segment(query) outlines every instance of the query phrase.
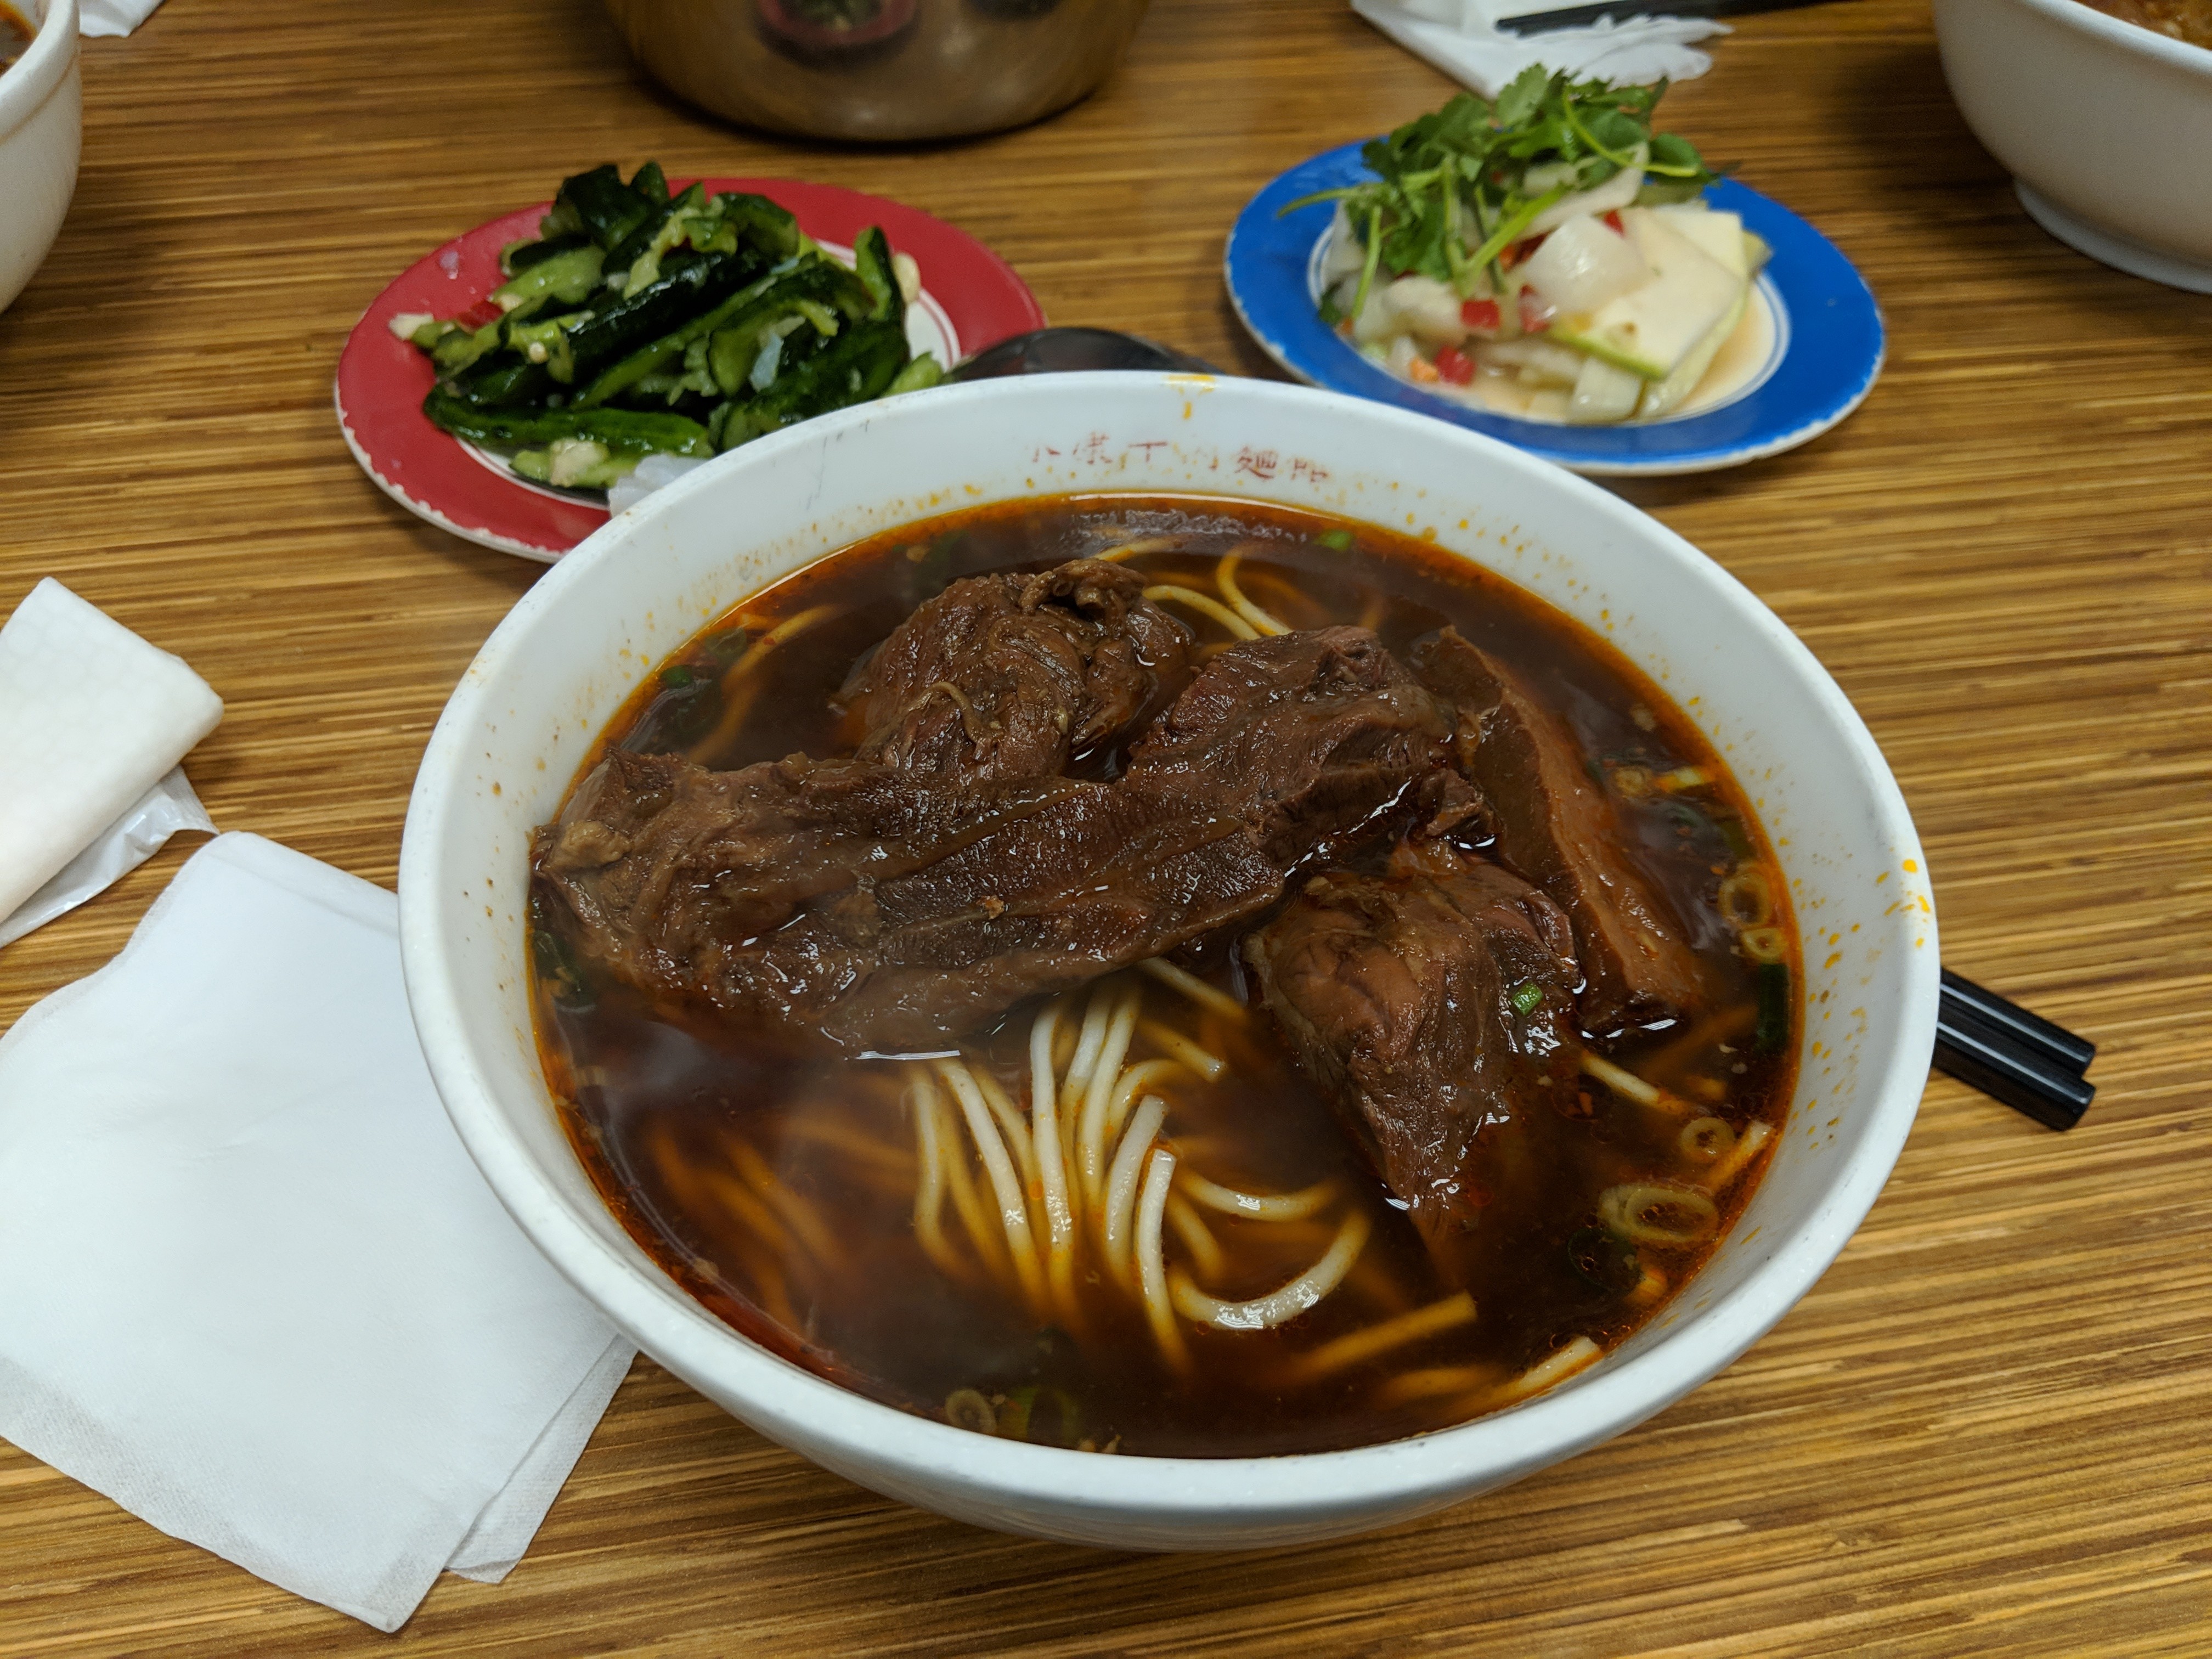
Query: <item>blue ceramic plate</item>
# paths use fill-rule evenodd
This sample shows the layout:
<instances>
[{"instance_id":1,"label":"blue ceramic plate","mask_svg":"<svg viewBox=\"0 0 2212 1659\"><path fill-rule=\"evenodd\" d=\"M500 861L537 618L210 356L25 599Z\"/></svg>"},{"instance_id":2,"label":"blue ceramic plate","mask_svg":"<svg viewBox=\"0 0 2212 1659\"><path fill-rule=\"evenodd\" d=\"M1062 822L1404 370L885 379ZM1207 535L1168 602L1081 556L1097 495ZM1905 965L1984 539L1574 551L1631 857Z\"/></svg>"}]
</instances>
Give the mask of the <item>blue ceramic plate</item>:
<instances>
[{"instance_id":1,"label":"blue ceramic plate","mask_svg":"<svg viewBox=\"0 0 2212 1659\"><path fill-rule=\"evenodd\" d=\"M1306 382L1424 412L1484 433L1580 472L1596 475L1661 475L1715 470L1774 454L1805 443L1841 421L1867 397L1883 362L1886 335L1874 296L1852 264L1826 237L1790 210L1742 185L1723 179L1705 192L1711 207L1735 212L1772 248L1772 257L1754 288L1773 325L1766 360L1728 401L1649 423L1582 427L1517 418L1449 399L1401 380L1366 358L1321 320L1317 310L1321 257L1334 206L1322 202L1279 218L1283 205L1313 193L1371 179L1356 143L1320 155L1279 176L1259 192L1236 222L1225 250L1226 283L1240 317L1261 347L1288 372Z\"/></svg>"}]
</instances>

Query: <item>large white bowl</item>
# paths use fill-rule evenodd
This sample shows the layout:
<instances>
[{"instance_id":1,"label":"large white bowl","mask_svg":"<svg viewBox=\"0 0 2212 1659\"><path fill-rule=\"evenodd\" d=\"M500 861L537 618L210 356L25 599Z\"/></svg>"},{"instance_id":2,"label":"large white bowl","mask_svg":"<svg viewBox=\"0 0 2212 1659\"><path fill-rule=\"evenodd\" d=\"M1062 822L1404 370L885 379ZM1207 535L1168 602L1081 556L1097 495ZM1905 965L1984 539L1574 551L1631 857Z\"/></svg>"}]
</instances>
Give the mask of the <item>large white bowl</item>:
<instances>
[{"instance_id":1,"label":"large white bowl","mask_svg":"<svg viewBox=\"0 0 2212 1659\"><path fill-rule=\"evenodd\" d=\"M40 23L32 46L0 77L0 311L4 311L33 275L55 240L73 195L80 156L82 106L78 49L77 0L46 0L42 12L34 0L27 13Z\"/></svg>"},{"instance_id":2,"label":"large white bowl","mask_svg":"<svg viewBox=\"0 0 2212 1659\"><path fill-rule=\"evenodd\" d=\"M2011 173L2022 205L2052 235L2099 260L2136 275L2189 290L2212 293L2212 52L2111 17L2075 0L1934 0L1934 17L1944 70L1956 103L1975 135Z\"/></svg>"},{"instance_id":3,"label":"large white bowl","mask_svg":"<svg viewBox=\"0 0 2212 1659\"><path fill-rule=\"evenodd\" d=\"M1078 1542L1148 1548L1247 1547L1339 1535L1429 1511L1510 1481L1621 1431L1719 1372L1778 1320L1828 1266L1870 1206L1905 1140L1928 1073L1938 990L1936 927L1912 823L1882 759L1847 701L1795 635L1719 567L1647 516L1565 471L1449 424L1335 394L1243 380L1069 374L945 388L815 420L721 458L613 520L543 578L497 629L459 684L428 744L410 810L400 865L401 928L409 995L433 1074L462 1138L513 1216L570 1280L661 1363L767 1436L876 1491L984 1525ZM838 1389L747 1342L697 1305L629 1239L594 1193L556 1121L532 1039L525 952L526 857L532 828L551 817L583 753L641 676L710 620L777 577L869 533L983 501L1091 490L1215 493L1328 509L1416 534L1509 576L1607 636L1669 690L1728 756L1779 850L1805 936L1809 1016L1797 1095L1774 1164L1744 1218L1688 1292L1618 1352L1553 1392L1492 1418L1414 1440L1333 1454L1215 1461L1103 1457L992 1439L913 1417Z\"/></svg>"}]
</instances>

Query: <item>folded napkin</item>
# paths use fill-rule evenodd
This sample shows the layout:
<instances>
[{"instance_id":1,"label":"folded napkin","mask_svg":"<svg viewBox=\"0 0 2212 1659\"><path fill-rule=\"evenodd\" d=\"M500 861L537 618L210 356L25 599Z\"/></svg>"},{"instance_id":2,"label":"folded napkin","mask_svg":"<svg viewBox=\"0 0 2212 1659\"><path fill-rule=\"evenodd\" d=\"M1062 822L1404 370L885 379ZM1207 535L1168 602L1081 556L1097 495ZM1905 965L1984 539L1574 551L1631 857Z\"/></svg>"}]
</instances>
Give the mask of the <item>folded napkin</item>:
<instances>
[{"instance_id":1,"label":"folded napkin","mask_svg":"<svg viewBox=\"0 0 2212 1659\"><path fill-rule=\"evenodd\" d=\"M1498 30L1499 21L1555 9L1572 0L1351 0L1354 9L1388 36L1487 98L1494 98L1521 70L1537 64L1617 85L1696 78L1711 68L1711 56L1689 44L1730 32L1726 25L1709 20L1650 16L1520 38Z\"/></svg>"},{"instance_id":2,"label":"folded napkin","mask_svg":"<svg viewBox=\"0 0 2212 1659\"><path fill-rule=\"evenodd\" d=\"M84 37L112 37L130 35L158 6L161 0L80 0L79 33Z\"/></svg>"},{"instance_id":3,"label":"folded napkin","mask_svg":"<svg viewBox=\"0 0 2212 1659\"><path fill-rule=\"evenodd\" d=\"M443 1567L495 1579L520 1556L628 1366L631 1347L539 1256L484 1185L441 1110L414 1036L403 987L392 894L259 837L221 836L188 861L115 962L32 1009L0 1042L0 1435L171 1533L387 1632L403 1624Z\"/></svg>"},{"instance_id":4,"label":"folded napkin","mask_svg":"<svg viewBox=\"0 0 2212 1659\"><path fill-rule=\"evenodd\" d=\"M5 945L94 896L159 850L175 832L187 830L214 834L216 828L180 768L174 768L155 782L122 816L11 915L0 918L0 945Z\"/></svg>"},{"instance_id":5,"label":"folded napkin","mask_svg":"<svg viewBox=\"0 0 2212 1659\"><path fill-rule=\"evenodd\" d=\"M187 751L218 724L223 706L210 687L180 659L150 645L50 578L34 586L0 631L0 944L27 931L106 885L82 886L94 868L106 868L109 882L155 851L175 828L212 827L186 786L166 813L148 799ZM41 891L96 842L106 854L48 891ZM34 896L42 913L16 926ZM57 896L74 890L77 896L56 905Z\"/></svg>"}]
</instances>

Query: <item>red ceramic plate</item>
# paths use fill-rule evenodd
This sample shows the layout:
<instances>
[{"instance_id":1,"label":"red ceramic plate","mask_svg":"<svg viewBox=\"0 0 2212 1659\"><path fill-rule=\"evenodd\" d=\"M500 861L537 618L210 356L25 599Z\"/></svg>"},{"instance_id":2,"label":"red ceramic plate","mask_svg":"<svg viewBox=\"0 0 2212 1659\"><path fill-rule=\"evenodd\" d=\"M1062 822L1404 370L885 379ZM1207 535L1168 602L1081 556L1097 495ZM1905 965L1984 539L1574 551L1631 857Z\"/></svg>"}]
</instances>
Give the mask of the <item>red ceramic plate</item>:
<instances>
[{"instance_id":1,"label":"red ceramic plate","mask_svg":"<svg viewBox=\"0 0 2212 1659\"><path fill-rule=\"evenodd\" d=\"M337 419L349 448L373 481L411 512L473 543L547 562L556 559L608 520L606 509L576 494L547 489L516 477L496 459L434 428L420 409L435 379L429 358L389 331L392 316L422 311L448 318L468 311L501 283L498 253L509 242L533 237L545 204L493 220L445 245L404 272L377 298L349 335L340 358L334 390ZM928 214L883 198L834 186L778 179L708 179L708 191L756 191L794 213L802 229L835 254L846 254L858 234L871 224L882 226L895 250L912 255L920 266L923 292L908 311L908 333L917 350L934 350L947 368L984 347L1044 325L1044 315L1033 295L1009 265L971 237Z\"/></svg>"}]
</instances>

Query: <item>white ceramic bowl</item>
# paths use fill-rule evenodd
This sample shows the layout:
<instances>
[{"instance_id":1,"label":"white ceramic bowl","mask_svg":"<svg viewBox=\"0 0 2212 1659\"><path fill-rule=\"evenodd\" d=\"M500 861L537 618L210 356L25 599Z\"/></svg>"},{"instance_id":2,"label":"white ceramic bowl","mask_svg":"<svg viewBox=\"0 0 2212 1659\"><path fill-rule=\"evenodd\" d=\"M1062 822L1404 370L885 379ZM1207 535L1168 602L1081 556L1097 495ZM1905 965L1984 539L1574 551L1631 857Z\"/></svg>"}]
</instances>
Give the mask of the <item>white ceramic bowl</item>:
<instances>
[{"instance_id":1,"label":"white ceramic bowl","mask_svg":"<svg viewBox=\"0 0 2212 1659\"><path fill-rule=\"evenodd\" d=\"M1946 78L1968 126L2014 177L2022 205L2049 233L2095 258L2136 275L2190 290L2212 293L2212 52L2108 16L2076 0L1934 0L1934 16Z\"/></svg>"},{"instance_id":2,"label":"white ceramic bowl","mask_svg":"<svg viewBox=\"0 0 2212 1659\"><path fill-rule=\"evenodd\" d=\"M28 50L0 76L0 310L4 310L30 280L55 240L74 192L80 155L82 102L79 64L77 0L33 0L26 13L38 22L37 34Z\"/></svg>"},{"instance_id":3,"label":"white ceramic bowl","mask_svg":"<svg viewBox=\"0 0 2212 1659\"><path fill-rule=\"evenodd\" d=\"M970 1522L1073 1541L1137 1548L1239 1547L1325 1538L1410 1517L1499 1486L1621 1431L1715 1375L1771 1326L1826 1269L1870 1206L1905 1140L1928 1073L1939 981L1934 919L1912 823L1883 761L1846 699L1789 629L1720 568L1646 515L1567 472L1452 425L1335 394L1250 380L1131 374L1064 374L998 380L897 398L808 422L723 457L615 519L543 577L498 628L461 681L428 745L410 810L400 866L401 931L409 994L430 1068L459 1133L503 1203L554 1263L651 1355L763 1434L871 1488ZM668 1280L606 1212L561 1133L542 1078L529 1016L523 906L531 830L552 815L586 748L641 678L713 618L777 577L869 533L979 502L1076 491L1205 492L1325 508L1417 534L1508 575L1607 636L1670 691L1729 757L1777 843L1805 934L1810 1012L1797 1097L1774 1163L1743 1220L1686 1294L1616 1352L1546 1396L1447 1432L1351 1451L1245 1460L1109 1458L992 1439L913 1417L838 1389L744 1340Z\"/></svg>"}]
</instances>

